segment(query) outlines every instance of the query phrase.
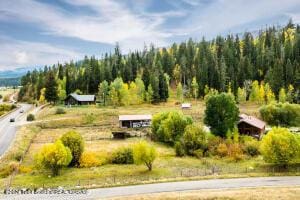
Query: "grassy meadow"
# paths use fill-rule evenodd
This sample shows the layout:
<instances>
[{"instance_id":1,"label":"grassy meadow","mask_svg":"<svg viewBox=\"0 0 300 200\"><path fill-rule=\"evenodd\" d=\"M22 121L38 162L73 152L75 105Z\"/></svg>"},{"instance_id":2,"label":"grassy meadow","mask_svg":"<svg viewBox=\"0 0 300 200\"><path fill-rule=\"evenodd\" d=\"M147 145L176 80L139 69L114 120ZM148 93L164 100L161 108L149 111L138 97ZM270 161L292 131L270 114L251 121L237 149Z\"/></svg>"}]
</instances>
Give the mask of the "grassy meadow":
<instances>
[{"instance_id":1,"label":"grassy meadow","mask_svg":"<svg viewBox=\"0 0 300 200\"><path fill-rule=\"evenodd\" d=\"M102 107L97 105L67 108L62 106L49 106L44 108L37 116L36 123L26 126L19 130L18 137L30 139L31 143L24 143L28 148L25 152L18 174L12 178L11 186L16 187L52 187L63 186L68 188L83 187L89 188L157 182L180 180L185 180L234 177L278 175L282 174L287 175L287 172L279 173L277 172L264 162L261 156L243 159L237 162L227 158L209 157L200 159L188 156L182 157L176 157L174 149L167 145L151 141L147 138L143 137L137 137L124 140L113 140L110 131L118 129L118 116L121 114L155 114L164 111L169 111L174 110L181 111L180 105L176 105L174 100L169 102L156 105L149 105L147 104L116 108L110 107ZM101 158L102 165L98 167L84 168L68 168L61 171L60 176L54 177L50 177L51 172L38 170L34 166L34 157L44 144L51 143L60 138L60 136L70 130L74 130L81 134L85 141L85 151L94 152ZM147 140L155 146L158 152L158 156L154 163L153 171L148 172L144 165L124 165L110 164L110 156L113 151L121 146L131 146L141 140ZM183 111L184 114L192 116L194 121L201 124L203 120L205 105L204 101L192 101L192 109ZM240 106L240 112L257 116L259 105L248 103ZM1 187L5 187L9 181L10 177L0 179ZM63 107L66 112L65 114L55 114L58 107ZM5 161L8 163L15 158L12 156ZM149 129L143 129L142 132L149 132ZM298 174L300 170L297 172L291 172L291 174Z\"/></svg>"}]
</instances>

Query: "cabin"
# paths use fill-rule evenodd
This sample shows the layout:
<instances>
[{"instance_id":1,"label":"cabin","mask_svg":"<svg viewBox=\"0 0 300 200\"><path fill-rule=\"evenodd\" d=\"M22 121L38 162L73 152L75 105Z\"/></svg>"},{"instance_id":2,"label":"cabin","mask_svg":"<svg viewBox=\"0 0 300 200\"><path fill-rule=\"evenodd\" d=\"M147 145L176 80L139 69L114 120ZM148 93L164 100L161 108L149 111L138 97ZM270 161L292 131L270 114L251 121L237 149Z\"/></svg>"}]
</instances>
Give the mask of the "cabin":
<instances>
[{"instance_id":1,"label":"cabin","mask_svg":"<svg viewBox=\"0 0 300 200\"><path fill-rule=\"evenodd\" d=\"M191 103L182 103L181 106L182 109L190 109L191 107Z\"/></svg>"},{"instance_id":2,"label":"cabin","mask_svg":"<svg viewBox=\"0 0 300 200\"><path fill-rule=\"evenodd\" d=\"M240 134L247 135L254 137L258 139L261 138L262 134L264 134L266 126L266 123L263 121L253 116L251 116L244 114L240 114L242 115L239 115L238 129Z\"/></svg>"},{"instance_id":3,"label":"cabin","mask_svg":"<svg viewBox=\"0 0 300 200\"><path fill-rule=\"evenodd\" d=\"M71 93L73 94L69 94L65 100L65 105L86 105L95 104L96 100L96 99L95 95L79 95L75 93Z\"/></svg>"},{"instance_id":4,"label":"cabin","mask_svg":"<svg viewBox=\"0 0 300 200\"><path fill-rule=\"evenodd\" d=\"M151 125L152 115L120 115L119 118L119 127L122 128L136 128L149 127Z\"/></svg>"}]
</instances>

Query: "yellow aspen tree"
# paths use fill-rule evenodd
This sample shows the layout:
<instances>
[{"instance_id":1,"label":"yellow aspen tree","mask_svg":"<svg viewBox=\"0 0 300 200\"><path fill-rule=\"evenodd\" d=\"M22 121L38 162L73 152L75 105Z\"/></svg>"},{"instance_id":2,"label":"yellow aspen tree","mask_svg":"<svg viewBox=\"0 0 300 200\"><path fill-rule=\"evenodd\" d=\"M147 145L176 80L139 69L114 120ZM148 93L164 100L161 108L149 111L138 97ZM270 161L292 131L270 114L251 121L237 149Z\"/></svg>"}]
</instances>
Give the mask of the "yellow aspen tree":
<instances>
[{"instance_id":1,"label":"yellow aspen tree","mask_svg":"<svg viewBox=\"0 0 300 200\"><path fill-rule=\"evenodd\" d=\"M266 84L265 85L265 94L266 98L265 99L267 104L272 103L270 102L275 101L275 95L270 87L268 83Z\"/></svg>"},{"instance_id":2,"label":"yellow aspen tree","mask_svg":"<svg viewBox=\"0 0 300 200\"><path fill-rule=\"evenodd\" d=\"M293 85L290 84L288 87L287 95L286 100L291 103L293 102L294 89Z\"/></svg>"},{"instance_id":3,"label":"yellow aspen tree","mask_svg":"<svg viewBox=\"0 0 300 200\"><path fill-rule=\"evenodd\" d=\"M264 84L260 84L258 98L258 100L260 104L264 104L265 102L265 93Z\"/></svg>"},{"instance_id":4,"label":"yellow aspen tree","mask_svg":"<svg viewBox=\"0 0 300 200\"><path fill-rule=\"evenodd\" d=\"M279 92L279 99L278 97L279 102L283 103L286 102L286 97L287 99L286 93L284 88L281 88Z\"/></svg>"},{"instance_id":5,"label":"yellow aspen tree","mask_svg":"<svg viewBox=\"0 0 300 200\"><path fill-rule=\"evenodd\" d=\"M252 85L250 95L250 101L254 102L258 102L259 98L259 84L257 80L256 80L252 82Z\"/></svg>"},{"instance_id":6,"label":"yellow aspen tree","mask_svg":"<svg viewBox=\"0 0 300 200\"><path fill-rule=\"evenodd\" d=\"M242 103L246 102L246 92L244 88L242 88L238 87L237 94L237 99L238 103Z\"/></svg>"},{"instance_id":7,"label":"yellow aspen tree","mask_svg":"<svg viewBox=\"0 0 300 200\"><path fill-rule=\"evenodd\" d=\"M42 88L40 91L40 94L39 103L42 104L46 103L45 94L46 88Z\"/></svg>"}]
</instances>

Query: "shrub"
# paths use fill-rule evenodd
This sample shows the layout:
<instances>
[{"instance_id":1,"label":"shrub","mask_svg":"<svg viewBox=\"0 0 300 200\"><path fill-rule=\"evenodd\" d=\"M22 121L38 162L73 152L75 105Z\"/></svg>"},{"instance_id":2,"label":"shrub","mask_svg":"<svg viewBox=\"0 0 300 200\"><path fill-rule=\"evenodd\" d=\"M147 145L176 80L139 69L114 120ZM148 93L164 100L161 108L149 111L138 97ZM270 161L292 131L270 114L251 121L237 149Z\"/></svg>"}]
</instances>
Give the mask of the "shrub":
<instances>
[{"instance_id":1,"label":"shrub","mask_svg":"<svg viewBox=\"0 0 300 200\"><path fill-rule=\"evenodd\" d=\"M27 166L23 166L23 165L19 167L19 172L22 173L31 173L32 172L32 168Z\"/></svg>"},{"instance_id":2,"label":"shrub","mask_svg":"<svg viewBox=\"0 0 300 200\"><path fill-rule=\"evenodd\" d=\"M225 137L228 130L233 130L238 120L239 109L238 108L234 99L233 95L225 93L221 93L221 94L210 95L207 100L206 103L205 117L204 120L205 124L206 124L211 127L211 130L213 134L223 137Z\"/></svg>"},{"instance_id":3,"label":"shrub","mask_svg":"<svg viewBox=\"0 0 300 200\"><path fill-rule=\"evenodd\" d=\"M27 117L27 121L34 121L35 120L35 116L32 114L28 114Z\"/></svg>"},{"instance_id":4,"label":"shrub","mask_svg":"<svg viewBox=\"0 0 300 200\"><path fill-rule=\"evenodd\" d=\"M259 155L259 141L255 140L257 139L252 138L252 140L249 140L245 142L244 141L243 150L247 155L251 156L255 156Z\"/></svg>"},{"instance_id":5,"label":"shrub","mask_svg":"<svg viewBox=\"0 0 300 200\"><path fill-rule=\"evenodd\" d=\"M23 157L23 153L22 152L18 152L12 157L17 161L21 161L22 157Z\"/></svg>"},{"instance_id":6,"label":"shrub","mask_svg":"<svg viewBox=\"0 0 300 200\"><path fill-rule=\"evenodd\" d=\"M36 163L39 168L43 168L50 169L52 173L53 176L57 176L59 174L59 170L64 166L68 166L72 159L72 155L70 150L69 148L64 146L60 139L55 142L56 143L44 145L42 149L40 151L35 157L35 159Z\"/></svg>"},{"instance_id":7,"label":"shrub","mask_svg":"<svg viewBox=\"0 0 300 200\"><path fill-rule=\"evenodd\" d=\"M183 144L179 141L177 141L174 146L175 150L176 156L181 157L185 155L185 150Z\"/></svg>"},{"instance_id":8,"label":"shrub","mask_svg":"<svg viewBox=\"0 0 300 200\"><path fill-rule=\"evenodd\" d=\"M282 165L286 166L286 165L290 163L294 160L300 157L300 142L296 135L292 134L287 128L274 127L267 135L263 137L261 145L261 152L266 162L271 163Z\"/></svg>"},{"instance_id":9,"label":"shrub","mask_svg":"<svg viewBox=\"0 0 300 200\"><path fill-rule=\"evenodd\" d=\"M183 144L187 154L190 155L194 155L194 151L201 149L202 151L202 153L207 151L208 147L208 143L207 134L203 129L202 127L198 126L191 124L193 125L190 125L186 126L183 137Z\"/></svg>"},{"instance_id":10,"label":"shrub","mask_svg":"<svg viewBox=\"0 0 300 200\"><path fill-rule=\"evenodd\" d=\"M228 149L226 144L222 143L220 143L217 148L216 151L217 155L221 157L225 157L228 153Z\"/></svg>"},{"instance_id":11,"label":"shrub","mask_svg":"<svg viewBox=\"0 0 300 200\"><path fill-rule=\"evenodd\" d=\"M55 114L65 114L67 112L62 108L57 108L55 112Z\"/></svg>"},{"instance_id":12,"label":"shrub","mask_svg":"<svg viewBox=\"0 0 300 200\"><path fill-rule=\"evenodd\" d=\"M157 154L155 149L154 147L149 145L148 143L144 142L139 142L138 144L134 145L133 151L133 155L134 163L137 164L145 164L147 167L149 171L151 171L153 166L153 163L155 159Z\"/></svg>"},{"instance_id":13,"label":"shrub","mask_svg":"<svg viewBox=\"0 0 300 200\"><path fill-rule=\"evenodd\" d=\"M222 143L222 138L219 137L209 133L208 136L208 153L211 155L216 155L218 154L217 149L220 143Z\"/></svg>"},{"instance_id":14,"label":"shrub","mask_svg":"<svg viewBox=\"0 0 300 200\"><path fill-rule=\"evenodd\" d=\"M266 105L261 107L259 111L261 116L268 124L276 126L299 126L300 122L300 105L296 104L284 103L271 103L273 104Z\"/></svg>"},{"instance_id":15,"label":"shrub","mask_svg":"<svg viewBox=\"0 0 300 200\"><path fill-rule=\"evenodd\" d=\"M228 147L228 151L227 153L230 158L236 161L238 161L242 159L243 157L243 153L241 148L239 144L235 143L231 144Z\"/></svg>"},{"instance_id":16,"label":"shrub","mask_svg":"<svg viewBox=\"0 0 300 200\"><path fill-rule=\"evenodd\" d=\"M67 147L69 148L72 154L72 160L70 164L70 166L74 166L79 165L79 160L81 155L84 150L84 142L82 136L78 133L74 131L70 131L66 133L61 137L61 139L62 143Z\"/></svg>"},{"instance_id":17,"label":"shrub","mask_svg":"<svg viewBox=\"0 0 300 200\"><path fill-rule=\"evenodd\" d=\"M92 152L83 152L81 155L79 162L81 168L82 167L87 168L92 167L96 167L101 165L102 164L101 160L97 157L96 153Z\"/></svg>"},{"instance_id":18,"label":"shrub","mask_svg":"<svg viewBox=\"0 0 300 200\"><path fill-rule=\"evenodd\" d=\"M200 159L201 158L204 156L203 150L202 149L198 149L194 151L193 150L193 155L198 158Z\"/></svg>"},{"instance_id":19,"label":"shrub","mask_svg":"<svg viewBox=\"0 0 300 200\"><path fill-rule=\"evenodd\" d=\"M7 165L0 168L0 178L5 178L9 176L12 172L11 168L9 168L11 167Z\"/></svg>"},{"instance_id":20,"label":"shrub","mask_svg":"<svg viewBox=\"0 0 300 200\"><path fill-rule=\"evenodd\" d=\"M133 164L133 150L131 148L127 147L122 147L120 148L119 148L115 151L113 152L112 157L112 163L117 164Z\"/></svg>"},{"instance_id":21,"label":"shrub","mask_svg":"<svg viewBox=\"0 0 300 200\"><path fill-rule=\"evenodd\" d=\"M184 132L185 127L190 124L192 124L192 119L189 117L184 116L182 113L176 112L169 112L167 113L161 113L157 114L153 117L152 124L152 133L155 139L159 141L164 142L171 144L173 144L180 139Z\"/></svg>"}]
</instances>

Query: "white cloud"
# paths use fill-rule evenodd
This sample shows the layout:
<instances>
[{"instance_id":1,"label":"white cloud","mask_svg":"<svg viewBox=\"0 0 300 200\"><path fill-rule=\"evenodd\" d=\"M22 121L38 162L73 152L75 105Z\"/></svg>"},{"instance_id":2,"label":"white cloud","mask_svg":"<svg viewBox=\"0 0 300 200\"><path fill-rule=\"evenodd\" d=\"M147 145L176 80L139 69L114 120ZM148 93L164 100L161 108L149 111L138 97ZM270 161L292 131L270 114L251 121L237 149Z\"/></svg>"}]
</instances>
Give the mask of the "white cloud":
<instances>
[{"instance_id":1,"label":"white cloud","mask_svg":"<svg viewBox=\"0 0 300 200\"><path fill-rule=\"evenodd\" d=\"M241 0L182 0L178 1L168 0L168 3L173 5L169 11L153 13L147 9L150 4L157 3L153 0L141 0L137 2L133 1L134 8L131 8L122 1L106 0L62 0L66 3L79 8L82 7L90 9L90 13L83 14L83 10L80 14L76 14L71 10L67 10L57 6L32 0L0 1L0 21L13 21L31 23L43 30L43 34L75 38L87 41L110 44L114 44L118 41L124 53L130 50L141 49L146 44L152 43L156 46L164 46L172 43L173 38L178 36L185 37L193 37L210 36L223 33L230 30L234 32L236 28L251 23L263 20L275 18L279 16L291 16L300 22L299 12L294 10L300 7L300 0L261 0L257 1ZM13 41L11 46L7 40L2 42L0 37L0 68L4 66L12 66L48 64L64 60L74 59L80 54L75 51L69 50L63 47L59 47L44 43ZM168 24L169 19L179 19L177 23ZM191 6L188 8L183 6L183 2Z\"/></svg>"},{"instance_id":2,"label":"white cloud","mask_svg":"<svg viewBox=\"0 0 300 200\"><path fill-rule=\"evenodd\" d=\"M64 47L59 47L44 43L20 41L5 37L0 37L0 58L1 56L0 63L0 70L11 69L15 69L19 67L30 66L30 67L35 66L42 66L46 64L54 64L59 62L62 63L68 61L72 59L80 59L84 56L77 52L63 48Z\"/></svg>"},{"instance_id":3,"label":"white cloud","mask_svg":"<svg viewBox=\"0 0 300 200\"><path fill-rule=\"evenodd\" d=\"M257 1L241 0L218 0L203 9L198 13L194 13L187 19L188 25L181 28L190 27L194 27L198 25L202 27L201 34L206 35L214 35L218 34L235 29L246 24L260 21L264 20L268 20L270 21L268 25L273 25L270 23L278 23L275 21L276 17L281 17L287 12L300 6L300 0L261 0Z\"/></svg>"},{"instance_id":4,"label":"white cloud","mask_svg":"<svg viewBox=\"0 0 300 200\"><path fill-rule=\"evenodd\" d=\"M165 39L171 35L169 33L162 31L160 25L164 24L165 19L172 16L179 16L183 14L179 12L168 12L156 14L138 13L134 13L123 5L114 1L108 0L95 1L93 0L64 0L68 3L77 6L84 6L93 10L97 14L91 15L82 15L78 16L56 7L33 1L15 0L17 1L0 1L0 11L6 14L6 17L13 17L23 21L35 23L45 30L45 34L51 34L55 35L79 38L88 41L112 44L118 42L126 48L129 40L132 42L130 46L132 47L139 46L140 39L147 41L150 39L157 45L163 45L167 44Z\"/></svg>"}]
</instances>

